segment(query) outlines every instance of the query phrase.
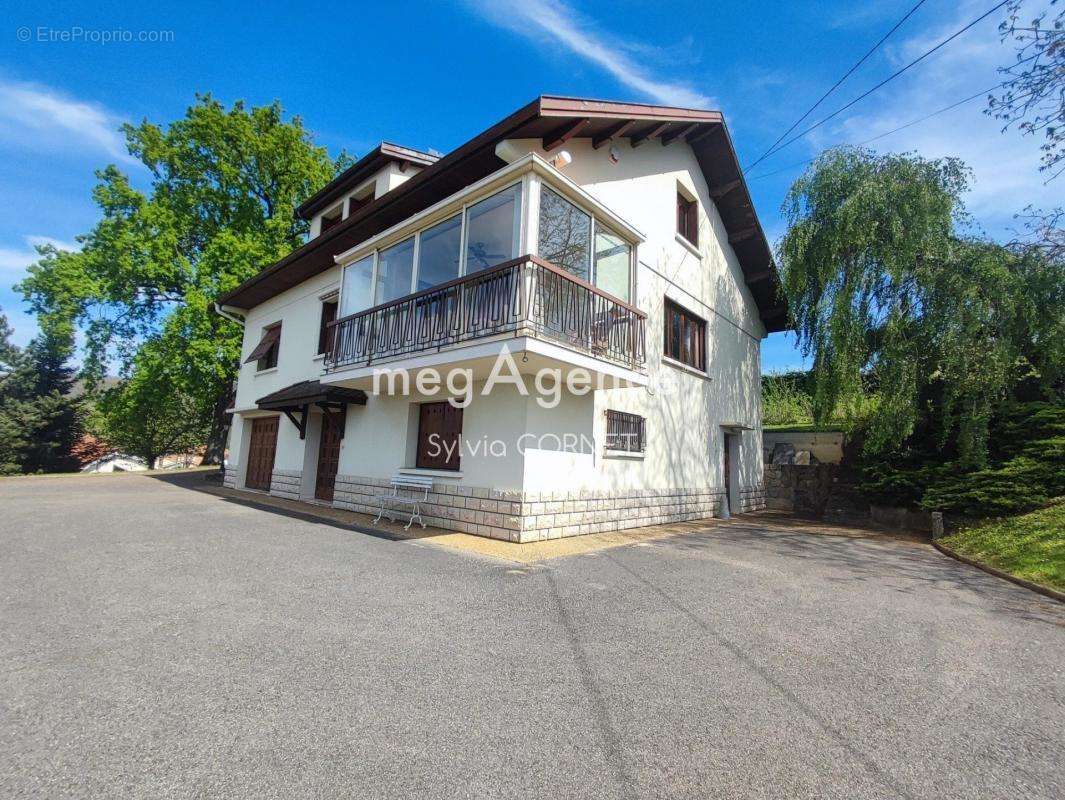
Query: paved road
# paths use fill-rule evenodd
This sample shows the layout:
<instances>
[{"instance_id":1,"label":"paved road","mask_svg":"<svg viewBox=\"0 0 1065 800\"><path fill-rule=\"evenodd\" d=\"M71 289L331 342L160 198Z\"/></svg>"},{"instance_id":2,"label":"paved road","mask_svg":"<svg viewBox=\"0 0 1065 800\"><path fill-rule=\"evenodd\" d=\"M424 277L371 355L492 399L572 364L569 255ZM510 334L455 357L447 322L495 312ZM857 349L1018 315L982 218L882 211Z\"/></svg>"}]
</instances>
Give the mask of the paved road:
<instances>
[{"instance_id":1,"label":"paved road","mask_svg":"<svg viewBox=\"0 0 1065 800\"><path fill-rule=\"evenodd\" d=\"M1065 797L1065 608L944 558L916 542L823 536L746 524L523 567L418 542L397 542L258 509L148 477L5 480L0 483L0 791L3 797L397 797L692 798Z\"/></svg>"}]
</instances>

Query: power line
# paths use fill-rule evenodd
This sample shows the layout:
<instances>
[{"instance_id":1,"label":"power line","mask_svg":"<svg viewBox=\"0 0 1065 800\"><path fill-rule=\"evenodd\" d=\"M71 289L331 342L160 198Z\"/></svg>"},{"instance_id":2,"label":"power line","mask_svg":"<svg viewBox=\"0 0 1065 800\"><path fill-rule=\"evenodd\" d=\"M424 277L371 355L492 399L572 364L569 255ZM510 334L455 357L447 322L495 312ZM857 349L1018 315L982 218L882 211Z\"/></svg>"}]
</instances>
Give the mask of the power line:
<instances>
[{"instance_id":1,"label":"power line","mask_svg":"<svg viewBox=\"0 0 1065 800\"><path fill-rule=\"evenodd\" d=\"M775 147L800 124L852 74L911 16L918 10L925 0L920 0L875 44L827 91L768 148L768 149L744 170L750 170L771 154Z\"/></svg>"},{"instance_id":2,"label":"power line","mask_svg":"<svg viewBox=\"0 0 1065 800\"><path fill-rule=\"evenodd\" d=\"M859 147L881 139L958 107L973 100L984 96L1005 85L1006 81L977 93L890 130L865 140L849 145L855 147ZM815 161L817 156L765 173L746 179L750 181L758 180L778 174Z\"/></svg>"},{"instance_id":3,"label":"power line","mask_svg":"<svg viewBox=\"0 0 1065 800\"><path fill-rule=\"evenodd\" d=\"M907 64L865 92L776 148L769 151L768 155L772 155L805 136L809 133L853 106L928 57L946 45L1007 4L1010 0L1003 0L995 6Z\"/></svg>"}]
</instances>

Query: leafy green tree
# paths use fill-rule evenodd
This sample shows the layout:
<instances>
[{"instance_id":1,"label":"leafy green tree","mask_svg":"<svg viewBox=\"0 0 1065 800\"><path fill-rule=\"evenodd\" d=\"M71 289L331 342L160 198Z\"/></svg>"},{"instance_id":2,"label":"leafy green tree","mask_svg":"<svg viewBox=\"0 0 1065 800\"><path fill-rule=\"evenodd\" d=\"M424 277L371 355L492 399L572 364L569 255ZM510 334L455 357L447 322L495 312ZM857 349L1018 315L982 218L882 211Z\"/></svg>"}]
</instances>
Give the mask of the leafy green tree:
<instances>
[{"instance_id":1,"label":"leafy green tree","mask_svg":"<svg viewBox=\"0 0 1065 800\"><path fill-rule=\"evenodd\" d=\"M72 337L53 332L40 335L25 349L16 347L9 342L11 330L4 315L0 315L0 474L71 471L79 466L71 451L82 434L83 413L80 400L72 396L74 370L67 363L72 347Z\"/></svg>"},{"instance_id":2,"label":"leafy green tree","mask_svg":"<svg viewBox=\"0 0 1065 800\"><path fill-rule=\"evenodd\" d=\"M227 435L225 411L238 367L241 336L240 327L212 312L212 300L301 244L307 225L295 216L295 207L350 162L344 153L335 164L323 148L315 146L298 116L285 121L280 104L249 108L239 101L228 109L210 96L200 96L181 119L164 128L148 122L124 127L129 152L143 163L150 175L150 190L142 193L113 164L98 172L94 198L103 216L95 227L79 239L83 249L75 253L42 248L42 257L19 287L45 329L79 327L86 332L85 372L90 378L103 376L107 365L116 360L128 373L144 340L166 339L163 349L181 362L172 388L210 417L207 459L218 461Z\"/></svg>"},{"instance_id":3,"label":"leafy green tree","mask_svg":"<svg viewBox=\"0 0 1065 800\"><path fill-rule=\"evenodd\" d=\"M210 417L204 414L200 399L182 388L187 382L180 373L191 368L167 348L171 338L164 337L146 342L136 355L130 377L119 385L100 394L92 420L93 431L115 448L144 459L149 469L154 468L159 457L171 452L185 452L203 444L210 425Z\"/></svg>"},{"instance_id":4,"label":"leafy green tree","mask_svg":"<svg viewBox=\"0 0 1065 800\"><path fill-rule=\"evenodd\" d=\"M1032 376L1045 391L1061 379L1061 338L1065 337L1062 263L1049 261L1035 248L1018 251L959 235L958 226L966 220L961 197L968 186L968 172L956 158L931 161L908 155L881 155L849 147L824 153L793 185L783 207L790 226L779 247L782 281L802 349L813 358L813 409L816 422L825 423L836 408L857 404L865 381L877 386L864 431L866 454L899 450L915 432L930 433L927 421L934 420L939 447L951 442L962 466L982 465L987 459L988 426L993 413L1021 381Z\"/></svg>"}]
</instances>

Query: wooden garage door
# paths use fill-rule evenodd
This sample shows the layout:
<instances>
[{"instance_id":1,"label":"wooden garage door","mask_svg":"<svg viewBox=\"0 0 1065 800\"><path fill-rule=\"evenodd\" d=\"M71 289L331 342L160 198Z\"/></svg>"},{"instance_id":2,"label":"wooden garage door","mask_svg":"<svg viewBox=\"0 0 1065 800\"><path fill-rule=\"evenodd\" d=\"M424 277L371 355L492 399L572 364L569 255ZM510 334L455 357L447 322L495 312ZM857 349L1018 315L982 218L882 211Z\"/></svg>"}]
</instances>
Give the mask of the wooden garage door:
<instances>
[{"instance_id":1,"label":"wooden garage door","mask_svg":"<svg viewBox=\"0 0 1065 800\"><path fill-rule=\"evenodd\" d=\"M275 456L279 417L255 418L252 422L251 438L249 449L248 466L245 484L249 488L259 489L269 491Z\"/></svg>"}]
</instances>

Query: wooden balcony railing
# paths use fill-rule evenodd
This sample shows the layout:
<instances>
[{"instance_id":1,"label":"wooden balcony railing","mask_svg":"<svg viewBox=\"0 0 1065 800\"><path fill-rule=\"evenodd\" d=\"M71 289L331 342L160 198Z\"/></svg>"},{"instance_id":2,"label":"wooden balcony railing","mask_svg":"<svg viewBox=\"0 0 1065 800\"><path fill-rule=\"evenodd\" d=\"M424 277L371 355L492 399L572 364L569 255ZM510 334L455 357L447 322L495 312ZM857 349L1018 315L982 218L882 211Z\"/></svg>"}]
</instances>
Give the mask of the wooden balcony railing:
<instances>
[{"instance_id":1,"label":"wooden balcony railing","mask_svg":"<svg viewBox=\"0 0 1065 800\"><path fill-rule=\"evenodd\" d=\"M502 334L527 335L552 340L635 370L643 367L645 356L645 313L546 261L530 254L334 321L333 347L326 360L327 371L353 366L362 366L407 355L442 349L451 345Z\"/></svg>"}]
</instances>

